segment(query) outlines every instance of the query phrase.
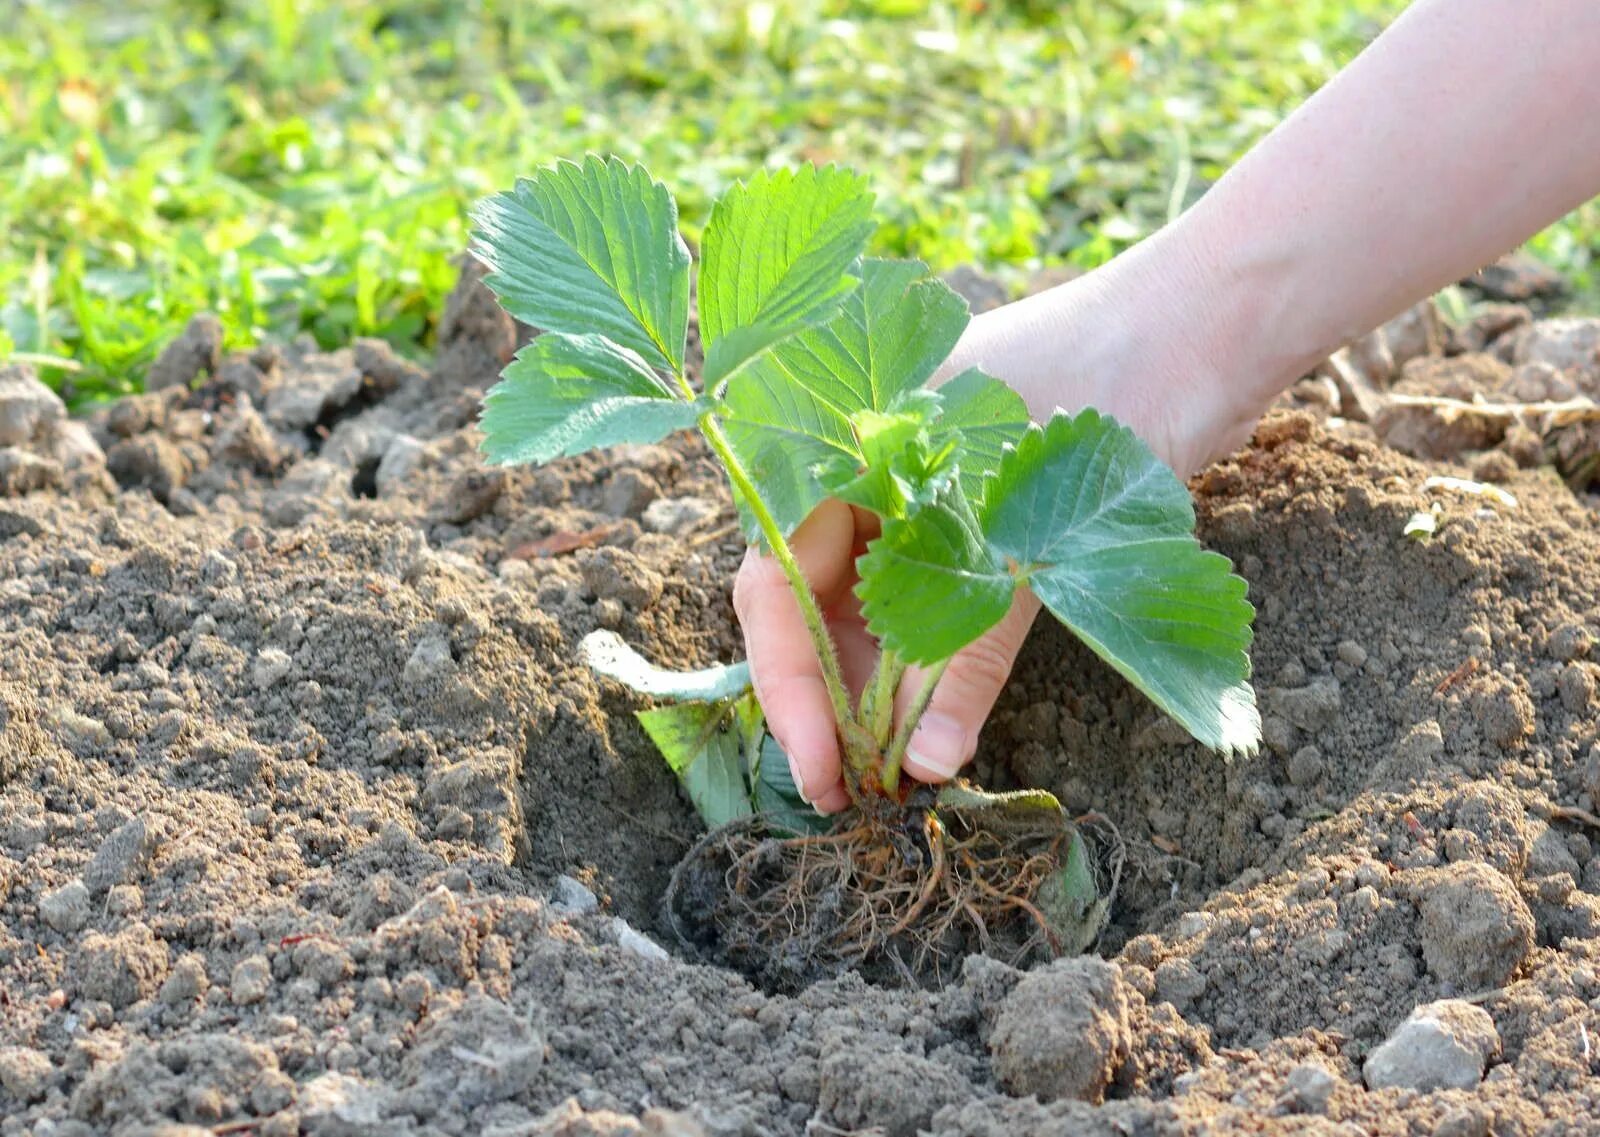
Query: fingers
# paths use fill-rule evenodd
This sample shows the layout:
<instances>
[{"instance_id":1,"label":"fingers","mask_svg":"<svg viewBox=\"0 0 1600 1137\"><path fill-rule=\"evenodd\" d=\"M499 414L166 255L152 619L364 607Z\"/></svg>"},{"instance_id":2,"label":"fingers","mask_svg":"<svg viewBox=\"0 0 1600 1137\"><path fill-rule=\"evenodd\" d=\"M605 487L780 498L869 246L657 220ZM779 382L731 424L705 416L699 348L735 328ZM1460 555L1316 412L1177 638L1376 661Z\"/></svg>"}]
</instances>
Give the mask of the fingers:
<instances>
[{"instance_id":1,"label":"fingers","mask_svg":"<svg viewBox=\"0 0 1600 1137\"><path fill-rule=\"evenodd\" d=\"M736 578L732 601L743 629L753 682L772 734L790 757L791 771L802 795L821 809L849 804L841 782L841 767L833 710L822 675L822 670L797 601L778 562L751 549ZM848 506L832 501L823 503L796 531L789 542L807 579L824 605L848 587L855 524Z\"/></svg>"},{"instance_id":2,"label":"fingers","mask_svg":"<svg viewBox=\"0 0 1600 1137\"><path fill-rule=\"evenodd\" d=\"M903 766L905 772L922 782L939 782L952 778L974 755L982 726L1006 682L1040 604L1030 591L1019 590L1007 615L985 635L956 654L949 663L909 743ZM902 682L896 697L896 720L902 720L922 683L924 672L912 667Z\"/></svg>"}]
</instances>

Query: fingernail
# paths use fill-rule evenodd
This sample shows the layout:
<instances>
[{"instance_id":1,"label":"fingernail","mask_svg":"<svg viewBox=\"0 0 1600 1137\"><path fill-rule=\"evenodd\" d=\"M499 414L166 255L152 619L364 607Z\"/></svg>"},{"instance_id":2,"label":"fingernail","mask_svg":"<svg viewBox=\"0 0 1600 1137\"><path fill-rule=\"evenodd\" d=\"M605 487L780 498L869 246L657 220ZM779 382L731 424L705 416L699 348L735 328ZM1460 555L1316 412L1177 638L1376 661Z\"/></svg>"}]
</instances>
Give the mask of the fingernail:
<instances>
[{"instance_id":1,"label":"fingernail","mask_svg":"<svg viewBox=\"0 0 1600 1137\"><path fill-rule=\"evenodd\" d=\"M937 712L928 712L920 721L907 747L907 760L928 775L940 779L953 778L965 763L967 742L966 731L955 719Z\"/></svg>"},{"instance_id":2,"label":"fingernail","mask_svg":"<svg viewBox=\"0 0 1600 1137\"><path fill-rule=\"evenodd\" d=\"M786 756L792 780L802 800L808 805L813 805L811 798L807 795L803 778L796 759L793 755L786 752Z\"/></svg>"}]
</instances>

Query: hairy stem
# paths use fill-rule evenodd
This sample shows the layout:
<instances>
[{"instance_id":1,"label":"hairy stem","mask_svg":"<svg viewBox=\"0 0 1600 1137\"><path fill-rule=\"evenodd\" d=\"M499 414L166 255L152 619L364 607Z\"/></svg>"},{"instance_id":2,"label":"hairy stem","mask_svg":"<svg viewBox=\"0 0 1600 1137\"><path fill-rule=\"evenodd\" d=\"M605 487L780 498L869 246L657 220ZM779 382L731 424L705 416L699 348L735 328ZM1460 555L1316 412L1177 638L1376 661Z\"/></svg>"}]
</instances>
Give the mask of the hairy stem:
<instances>
[{"instance_id":1,"label":"hairy stem","mask_svg":"<svg viewBox=\"0 0 1600 1137\"><path fill-rule=\"evenodd\" d=\"M731 481L750 509L793 591L822 668L823 676L847 757L853 768L870 761L872 755L860 754L849 695L843 679L836 649L815 596L780 528L733 449L718 420L708 412L698 420L700 429L728 472Z\"/></svg>"},{"instance_id":2,"label":"hairy stem","mask_svg":"<svg viewBox=\"0 0 1600 1137\"><path fill-rule=\"evenodd\" d=\"M888 745L893 724L894 697L905 670L905 663L892 653L885 651L881 655L871 678L863 694L858 720L872 735L877 746L881 750Z\"/></svg>"},{"instance_id":3,"label":"hairy stem","mask_svg":"<svg viewBox=\"0 0 1600 1137\"><path fill-rule=\"evenodd\" d=\"M932 667L926 674L903 721L895 734L884 762L882 773L882 784L885 792L891 796L897 794L902 763L910 740L928 705L949 661L943 661Z\"/></svg>"}]
</instances>

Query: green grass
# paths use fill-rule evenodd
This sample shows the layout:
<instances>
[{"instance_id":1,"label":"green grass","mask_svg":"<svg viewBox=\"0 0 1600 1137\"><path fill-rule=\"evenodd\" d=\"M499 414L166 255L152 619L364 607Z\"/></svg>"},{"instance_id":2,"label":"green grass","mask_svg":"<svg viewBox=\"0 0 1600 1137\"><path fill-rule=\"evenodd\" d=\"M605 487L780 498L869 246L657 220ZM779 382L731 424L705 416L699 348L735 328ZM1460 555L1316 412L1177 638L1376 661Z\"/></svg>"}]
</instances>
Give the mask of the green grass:
<instances>
[{"instance_id":1,"label":"green grass","mask_svg":"<svg viewBox=\"0 0 1600 1137\"><path fill-rule=\"evenodd\" d=\"M685 0L210 0L12 0L21 5L0 55L0 350L61 359L43 372L79 402L136 388L152 355L198 309L219 313L233 343L306 331L327 345L374 334L423 355L465 239L466 206L542 162L592 149L643 160L679 194L691 237L716 190L763 163L838 159L869 173L883 200L882 250L919 255L942 267L970 260L1020 276L1041 264L1098 264L1193 201L1227 164L1368 41L1401 4L1396 0L1034 2L985 0L774 0L768 4ZM1591 207L1540 238L1535 248L1587 287L1600 216Z\"/></svg>"}]
</instances>

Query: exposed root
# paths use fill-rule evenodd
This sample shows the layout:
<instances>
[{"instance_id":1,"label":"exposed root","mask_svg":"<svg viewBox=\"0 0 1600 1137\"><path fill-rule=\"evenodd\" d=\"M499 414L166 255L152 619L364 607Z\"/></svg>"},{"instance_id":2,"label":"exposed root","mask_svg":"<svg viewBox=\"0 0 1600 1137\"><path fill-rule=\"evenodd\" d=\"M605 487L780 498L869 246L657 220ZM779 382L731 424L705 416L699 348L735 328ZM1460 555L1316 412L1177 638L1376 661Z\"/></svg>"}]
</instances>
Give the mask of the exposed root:
<instances>
[{"instance_id":1,"label":"exposed root","mask_svg":"<svg viewBox=\"0 0 1600 1137\"><path fill-rule=\"evenodd\" d=\"M773 987L789 988L855 968L940 982L969 951L984 951L1017 961L1060 953L1064 945L1035 899L1044 880L1059 871L1075 829L1058 817L1028 825L986 826L960 812L891 808L881 818L855 814L829 834L799 837L768 836L759 818L747 818L706 834L674 872L665 900L667 920L685 946L750 973Z\"/></svg>"}]
</instances>

